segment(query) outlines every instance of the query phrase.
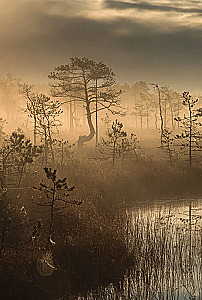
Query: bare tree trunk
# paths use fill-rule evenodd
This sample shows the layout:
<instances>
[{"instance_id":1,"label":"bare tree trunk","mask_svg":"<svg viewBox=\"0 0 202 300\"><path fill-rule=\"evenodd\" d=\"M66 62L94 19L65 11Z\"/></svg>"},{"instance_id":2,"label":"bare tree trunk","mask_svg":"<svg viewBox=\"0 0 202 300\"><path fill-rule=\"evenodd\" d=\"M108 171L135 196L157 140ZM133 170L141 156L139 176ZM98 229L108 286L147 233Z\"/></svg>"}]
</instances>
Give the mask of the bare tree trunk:
<instances>
[{"instance_id":1,"label":"bare tree trunk","mask_svg":"<svg viewBox=\"0 0 202 300\"><path fill-rule=\"evenodd\" d=\"M189 116L190 120L189 131L189 162L191 168L192 165L192 113L191 106L189 103Z\"/></svg>"},{"instance_id":2,"label":"bare tree trunk","mask_svg":"<svg viewBox=\"0 0 202 300\"><path fill-rule=\"evenodd\" d=\"M167 105L166 100L165 98L164 111L164 127L166 130L167 124Z\"/></svg>"},{"instance_id":3,"label":"bare tree trunk","mask_svg":"<svg viewBox=\"0 0 202 300\"><path fill-rule=\"evenodd\" d=\"M83 76L85 84L85 96L86 110L87 120L90 132L89 135L87 135L79 136L78 143L78 147L81 148L84 144L84 143L88 142L93 139L93 138L95 134L95 130L92 122L92 118L90 108L90 103L88 98L87 83L85 78L85 74L83 71Z\"/></svg>"},{"instance_id":4,"label":"bare tree trunk","mask_svg":"<svg viewBox=\"0 0 202 300\"><path fill-rule=\"evenodd\" d=\"M49 141L51 153L52 159L52 161L53 167L55 162L54 157L53 142L51 132L49 122L48 125L48 129L47 127L48 131Z\"/></svg>"},{"instance_id":5,"label":"bare tree trunk","mask_svg":"<svg viewBox=\"0 0 202 300\"><path fill-rule=\"evenodd\" d=\"M159 108L160 117L161 123L161 145L162 143L163 138L164 124L162 112L161 97L161 95L160 90L158 85L156 85L156 87L158 91Z\"/></svg>"},{"instance_id":6,"label":"bare tree trunk","mask_svg":"<svg viewBox=\"0 0 202 300\"><path fill-rule=\"evenodd\" d=\"M178 101L177 106L177 116L179 116L180 107L178 106L180 106L179 97L177 97ZM178 124L178 128L179 130L180 126L179 122L177 122Z\"/></svg>"},{"instance_id":7,"label":"bare tree trunk","mask_svg":"<svg viewBox=\"0 0 202 300\"><path fill-rule=\"evenodd\" d=\"M44 148L45 146L44 153L44 162L45 166L47 166L48 156L48 148L47 137L47 133L45 128L44 135Z\"/></svg>"},{"instance_id":8,"label":"bare tree trunk","mask_svg":"<svg viewBox=\"0 0 202 300\"><path fill-rule=\"evenodd\" d=\"M158 125L157 112L157 108L155 111L155 127L156 131L158 129Z\"/></svg>"},{"instance_id":9,"label":"bare tree trunk","mask_svg":"<svg viewBox=\"0 0 202 300\"><path fill-rule=\"evenodd\" d=\"M189 207L189 253L190 263L192 260L192 203L190 200Z\"/></svg>"},{"instance_id":10,"label":"bare tree trunk","mask_svg":"<svg viewBox=\"0 0 202 300\"><path fill-rule=\"evenodd\" d=\"M98 102L97 87L97 78L96 81L96 117L95 115L96 123L96 147L98 144Z\"/></svg>"},{"instance_id":11,"label":"bare tree trunk","mask_svg":"<svg viewBox=\"0 0 202 300\"><path fill-rule=\"evenodd\" d=\"M90 110L89 102L87 100L86 106L87 120L90 131L89 135L85 135L79 136L78 143L78 147L81 148L84 144L84 143L88 142L93 139L94 135L95 135L95 131L92 121Z\"/></svg>"}]
</instances>

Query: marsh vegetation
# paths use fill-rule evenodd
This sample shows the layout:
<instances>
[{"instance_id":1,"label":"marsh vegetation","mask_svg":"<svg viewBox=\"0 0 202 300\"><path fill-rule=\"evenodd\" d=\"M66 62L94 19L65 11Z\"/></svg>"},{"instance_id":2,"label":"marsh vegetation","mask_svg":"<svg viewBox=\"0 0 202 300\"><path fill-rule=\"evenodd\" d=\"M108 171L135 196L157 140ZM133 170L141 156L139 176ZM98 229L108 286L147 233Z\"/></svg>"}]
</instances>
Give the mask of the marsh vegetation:
<instances>
[{"instance_id":1,"label":"marsh vegetation","mask_svg":"<svg viewBox=\"0 0 202 300\"><path fill-rule=\"evenodd\" d=\"M129 85L117 84L112 70L102 62L98 62L85 58L72 58L67 64L56 67L49 75L50 85L31 85L8 75L0 79L0 102L1 106L0 139L0 219L0 291L5 299L135 299L139 300L168 299L202 299L202 219L201 195L202 172L201 157L202 143L201 120L202 112L200 95L192 95L188 92L177 92L165 85L151 84L142 81Z\"/></svg>"}]
</instances>

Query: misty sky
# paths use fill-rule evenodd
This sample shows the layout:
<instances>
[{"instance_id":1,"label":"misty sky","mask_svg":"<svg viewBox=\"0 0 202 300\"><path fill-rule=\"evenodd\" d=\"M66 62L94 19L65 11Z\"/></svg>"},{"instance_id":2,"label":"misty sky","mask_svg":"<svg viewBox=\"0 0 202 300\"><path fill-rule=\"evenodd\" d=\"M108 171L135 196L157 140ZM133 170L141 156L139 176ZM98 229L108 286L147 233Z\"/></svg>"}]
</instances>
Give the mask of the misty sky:
<instances>
[{"instance_id":1,"label":"misty sky","mask_svg":"<svg viewBox=\"0 0 202 300\"><path fill-rule=\"evenodd\" d=\"M50 71L57 65L68 63L69 57L80 56L85 56L92 59L101 60L113 69L117 76L117 81L130 83L140 80L144 80L161 84L166 83L179 90L202 90L202 1L180 0L152 0L148 1L122 0L54 0L0 0L0 76L10 72L26 81L45 82Z\"/></svg>"}]
</instances>

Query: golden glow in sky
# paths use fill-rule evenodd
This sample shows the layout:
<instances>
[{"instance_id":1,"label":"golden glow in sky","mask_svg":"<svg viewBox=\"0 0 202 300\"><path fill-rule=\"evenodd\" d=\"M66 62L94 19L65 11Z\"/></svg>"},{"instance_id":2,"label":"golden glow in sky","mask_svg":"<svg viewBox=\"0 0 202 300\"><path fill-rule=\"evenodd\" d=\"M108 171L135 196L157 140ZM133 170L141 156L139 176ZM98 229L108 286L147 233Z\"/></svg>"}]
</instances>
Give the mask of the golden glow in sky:
<instances>
[{"instance_id":1,"label":"golden glow in sky","mask_svg":"<svg viewBox=\"0 0 202 300\"><path fill-rule=\"evenodd\" d=\"M19 76L27 76L26 74L39 78L47 76L52 67L67 60L72 56L85 56L104 61L114 69L116 73L123 74L123 80L144 80L155 81L162 77L171 82L180 78L182 82L198 85L202 80L202 1L194 0L184 0L180 1L170 0L81 0L0 0L0 64L2 73L15 72L24 74Z\"/></svg>"}]
</instances>

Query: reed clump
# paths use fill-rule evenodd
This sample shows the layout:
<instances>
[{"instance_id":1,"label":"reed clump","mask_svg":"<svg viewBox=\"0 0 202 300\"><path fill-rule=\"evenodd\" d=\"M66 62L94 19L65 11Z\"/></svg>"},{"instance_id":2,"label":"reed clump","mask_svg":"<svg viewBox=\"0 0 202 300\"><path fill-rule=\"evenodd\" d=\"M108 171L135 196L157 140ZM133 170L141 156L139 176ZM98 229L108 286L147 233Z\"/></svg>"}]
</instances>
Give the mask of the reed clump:
<instances>
[{"instance_id":1,"label":"reed clump","mask_svg":"<svg viewBox=\"0 0 202 300\"><path fill-rule=\"evenodd\" d=\"M146 213L140 212L132 212L126 215L125 232L125 242L132 261L132 266L125 274L123 278L119 283L119 287L111 284L96 291L90 291L86 298L79 297L78 299L86 299L90 300L97 299L135 299L139 300L152 299L201 299L202 295L202 257L201 253L202 233L201 224L197 221L200 219L193 217L191 227L187 219L180 218L175 217L170 214L164 215L160 212L150 213Z\"/></svg>"}]
</instances>

